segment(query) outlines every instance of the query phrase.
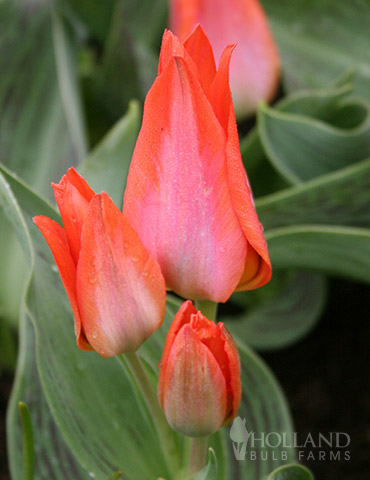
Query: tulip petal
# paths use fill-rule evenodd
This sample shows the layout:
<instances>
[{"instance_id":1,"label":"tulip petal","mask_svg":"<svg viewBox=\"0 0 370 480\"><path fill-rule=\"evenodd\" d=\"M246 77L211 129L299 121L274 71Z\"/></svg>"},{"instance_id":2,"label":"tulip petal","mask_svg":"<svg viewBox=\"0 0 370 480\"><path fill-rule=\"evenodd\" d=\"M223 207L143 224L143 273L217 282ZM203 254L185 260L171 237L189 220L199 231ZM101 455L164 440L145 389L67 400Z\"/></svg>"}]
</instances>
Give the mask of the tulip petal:
<instances>
[{"instance_id":1,"label":"tulip petal","mask_svg":"<svg viewBox=\"0 0 370 480\"><path fill-rule=\"evenodd\" d=\"M200 436L207 435L216 431L221 427L225 418L227 405L226 398L226 383L219 365L208 348L200 342L190 324L185 324L174 340L168 360L164 384L163 407L169 424L176 430L191 436Z\"/></svg>"},{"instance_id":2,"label":"tulip petal","mask_svg":"<svg viewBox=\"0 0 370 480\"><path fill-rule=\"evenodd\" d=\"M228 411L228 415L223 424L224 426L231 421L235 416L239 408L242 393L240 377L240 360L237 347L230 333L227 331L222 322L217 325L221 333L220 336L224 343L224 349L227 359L228 373L226 379L228 394L228 398L231 398L231 402L228 403L229 410Z\"/></svg>"},{"instance_id":3,"label":"tulip petal","mask_svg":"<svg viewBox=\"0 0 370 480\"><path fill-rule=\"evenodd\" d=\"M187 298L206 298L220 302L226 301L236 287L241 276L246 254L247 243L234 210L228 184L228 170L225 160L226 137L193 71L180 56L169 61L147 95L142 128L136 146L131 164L124 201L124 211L145 245L158 260L167 283L167 287Z\"/></svg>"},{"instance_id":4,"label":"tulip petal","mask_svg":"<svg viewBox=\"0 0 370 480\"><path fill-rule=\"evenodd\" d=\"M191 315L196 314L197 312L190 299L182 304L173 321L172 322L167 335L165 344L162 355L160 364L161 374L159 377L158 388L158 395L160 403L163 404L164 383L163 383L166 376L166 369L168 358L172 348L172 346L177 334L183 325L190 323Z\"/></svg>"},{"instance_id":5,"label":"tulip petal","mask_svg":"<svg viewBox=\"0 0 370 480\"><path fill-rule=\"evenodd\" d=\"M150 255L125 217L114 204L108 195L103 192L92 199L83 225L80 257L77 270L77 297L84 329L89 342L100 355L108 357L127 351L134 351L156 330L162 325L165 309L165 284L158 264Z\"/></svg>"},{"instance_id":6,"label":"tulip petal","mask_svg":"<svg viewBox=\"0 0 370 480\"><path fill-rule=\"evenodd\" d=\"M77 346L81 349L88 350L92 349L87 340L81 324L81 320L76 297L76 267L69 248L64 230L58 223L47 217L43 216L37 216L32 219L43 235L52 253L57 266L73 312L75 324L75 330L77 342Z\"/></svg>"},{"instance_id":7,"label":"tulip petal","mask_svg":"<svg viewBox=\"0 0 370 480\"><path fill-rule=\"evenodd\" d=\"M194 30L186 40L184 44L185 49L194 62L199 73L198 78L205 92L207 92L216 74L216 67L211 44L210 43L201 26L197 25Z\"/></svg>"},{"instance_id":8,"label":"tulip petal","mask_svg":"<svg viewBox=\"0 0 370 480\"><path fill-rule=\"evenodd\" d=\"M79 258L80 246L80 240L83 222L87 211L90 200L94 197L94 193L82 176L81 177L72 166L62 178L59 184L52 184L56 201L59 208L72 256L76 264Z\"/></svg>"},{"instance_id":9,"label":"tulip petal","mask_svg":"<svg viewBox=\"0 0 370 480\"><path fill-rule=\"evenodd\" d=\"M234 47L230 46L225 49L221 58L219 68L209 92L210 100L218 119L227 133L228 140L226 149L228 170L229 186L234 210L239 220L242 229L248 241L248 248L244 271L238 286L237 290L248 290L257 288L264 285L270 280L272 270L262 226L259 221L255 208L252 192L241 158L239 140L234 112L232 106L231 92L228 83L228 75L230 59ZM256 252L261 259L256 258Z\"/></svg>"}]
</instances>

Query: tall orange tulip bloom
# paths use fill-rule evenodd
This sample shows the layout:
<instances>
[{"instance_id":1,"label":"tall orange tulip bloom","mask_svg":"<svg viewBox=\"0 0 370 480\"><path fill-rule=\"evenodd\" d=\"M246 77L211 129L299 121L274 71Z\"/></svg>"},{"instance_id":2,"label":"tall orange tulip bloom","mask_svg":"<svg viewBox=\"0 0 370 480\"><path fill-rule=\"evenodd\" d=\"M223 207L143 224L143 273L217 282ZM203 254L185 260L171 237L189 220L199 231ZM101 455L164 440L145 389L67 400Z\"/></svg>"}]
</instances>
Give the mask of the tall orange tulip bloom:
<instances>
[{"instance_id":1,"label":"tall orange tulip bloom","mask_svg":"<svg viewBox=\"0 0 370 480\"><path fill-rule=\"evenodd\" d=\"M183 45L171 32L165 31L160 55L158 75L146 98L142 126L131 162L124 200L124 212L143 243L159 263L168 288L186 298L225 302L235 290L245 290L257 288L268 282L271 276L271 267L264 235L255 210L251 191L241 158L236 124L228 81L228 68L233 46L226 47L217 72L211 46L200 25Z\"/></svg>"},{"instance_id":2,"label":"tall orange tulip bloom","mask_svg":"<svg viewBox=\"0 0 370 480\"><path fill-rule=\"evenodd\" d=\"M158 264L144 246L126 218L114 204L110 197L105 193L95 195L87 183L72 167L58 184L53 184L54 193L62 218L64 229L56 222L47 217L41 216L34 217L34 221L43 235L51 250L58 268L74 314L75 326L78 347L84 350L96 350L101 356L108 357L130 351L134 351L156 330L161 326L165 311L165 283Z\"/></svg>"},{"instance_id":3,"label":"tall orange tulip bloom","mask_svg":"<svg viewBox=\"0 0 370 480\"><path fill-rule=\"evenodd\" d=\"M259 101L263 100L268 101L272 100L277 90L280 76L280 61L278 51L265 14L258 0L170 0L170 28L182 41L186 39L196 25L200 23L204 29L212 45L216 57L220 56L225 44L236 43L237 47L230 64L230 82L237 116L241 117L255 112Z\"/></svg>"}]
</instances>

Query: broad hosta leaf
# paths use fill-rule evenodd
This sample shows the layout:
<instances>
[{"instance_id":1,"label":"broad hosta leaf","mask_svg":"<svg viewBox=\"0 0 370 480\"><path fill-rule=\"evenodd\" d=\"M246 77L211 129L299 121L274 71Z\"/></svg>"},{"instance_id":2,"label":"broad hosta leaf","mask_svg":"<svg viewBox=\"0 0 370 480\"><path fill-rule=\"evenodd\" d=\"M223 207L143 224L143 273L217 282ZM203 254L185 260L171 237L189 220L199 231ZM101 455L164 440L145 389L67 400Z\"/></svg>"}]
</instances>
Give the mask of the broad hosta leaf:
<instances>
[{"instance_id":1,"label":"broad hosta leaf","mask_svg":"<svg viewBox=\"0 0 370 480\"><path fill-rule=\"evenodd\" d=\"M3 172L22 208L22 223L26 225L23 237L31 239L35 260L33 273L27 296L27 308L36 329L36 341L37 363L43 389L49 406L67 444L87 471L96 476L97 480L104 480L114 471L122 471L125 479L168 477L168 475L157 440L144 407L135 397L133 390L116 359L102 359L93 352L83 352L78 350L75 344L71 311L60 280L45 242L32 223L31 218L36 213L58 218L53 209L35 195L7 172ZM243 385L245 389L240 415L246 418L246 425L249 430L283 432L290 436L292 429L288 408L278 384L262 361L249 348L239 345L243 370ZM268 473L276 466L294 459L294 451L288 450L284 458L272 454L272 450L268 449L268 460L255 462L233 462L232 443L229 438L229 429L225 428L222 434L214 435L211 443L219 460L219 480L232 477L234 469L246 473L249 479L261 480L258 472ZM170 299L164 326L144 344L140 351L152 376L157 375L156 364L160 357L167 330L180 302Z\"/></svg>"},{"instance_id":2,"label":"broad hosta leaf","mask_svg":"<svg viewBox=\"0 0 370 480\"><path fill-rule=\"evenodd\" d=\"M332 171L346 166L369 157L370 153L370 106L358 103L343 103L341 107L343 111L363 109L363 114L358 124L347 128L337 127L312 118L283 112L264 106L259 110L258 119L258 129L263 146L270 160L278 171L282 174L285 179L293 183L309 180Z\"/></svg>"},{"instance_id":3,"label":"broad hosta leaf","mask_svg":"<svg viewBox=\"0 0 370 480\"><path fill-rule=\"evenodd\" d=\"M370 9L368 1L356 0L349 2L333 0L312 0L308 2L304 0L277 2L273 0L261 0L266 10L282 56L283 68L283 80L286 88L290 91L301 88L322 86L332 81L351 66L356 70L355 85L357 93L370 99L370 95L368 86L370 78L370 54L368 46L368 27L370 20Z\"/></svg>"},{"instance_id":4,"label":"broad hosta leaf","mask_svg":"<svg viewBox=\"0 0 370 480\"><path fill-rule=\"evenodd\" d=\"M366 229L331 226L295 226L272 230L266 233L266 239L268 243L271 260L274 268L301 268L325 272L363 282L370 283L370 230Z\"/></svg>"},{"instance_id":5,"label":"broad hosta leaf","mask_svg":"<svg viewBox=\"0 0 370 480\"><path fill-rule=\"evenodd\" d=\"M193 475L186 480L216 480L217 478L217 459L213 450L214 449L209 449L208 454L208 462L206 466L199 472L197 474Z\"/></svg>"},{"instance_id":6,"label":"broad hosta leaf","mask_svg":"<svg viewBox=\"0 0 370 480\"><path fill-rule=\"evenodd\" d=\"M95 149L91 152L79 169L80 173L84 176L94 191L98 192L102 190L108 192L111 197L119 208L122 208L123 197L130 161L140 125L140 109L137 102L131 102L127 113L111 130Z\"/></svg>"},{"instance_id":7,"label":"broad hosta leaf","mask_svg":"<svg viewBox=\"0 0 370 480\"><path fill-rule=\"evenodd\" d=\"M290 225L309 224L321 224L342 225L362 227L370 227L370 158L351 166L299 185L289 188L268 196L260 198L255 202L259 217L266 230Z\"/></svg>"},{"instance_id":8,"label":"broad hosta leaf","mask_svg":"<svg viewBox=\"0 0 370 480\"><path fill-rule=\"evenodd\" d=\"M267 480L314 480L313 474L305 467L297 464L289 465L279 467L275 470L268 476Z\"/></svg>"},{"instance_id":9,"label":"broad hosta leaf","mask_svg":"<svg viewBox=\"0 0 370 480\"><path fill-rule=\"evenodd\" d=\"M320 316L324 306L326 295L326 283L323 275L305 272L292 273L287 284L282 283L278 277L277 282L279 287L273 296L258 304L246 309L246 312L236 317L227 318L223 319L231 333L242 339L247 344L259 350L269 350L282 348L299 340L314 327ZM244 292L233 297L234 301L240 300L249 297ZM272 282L264 288L266 296L266 290L270 288L276 289Z\"/></svg>"}]
</instances>

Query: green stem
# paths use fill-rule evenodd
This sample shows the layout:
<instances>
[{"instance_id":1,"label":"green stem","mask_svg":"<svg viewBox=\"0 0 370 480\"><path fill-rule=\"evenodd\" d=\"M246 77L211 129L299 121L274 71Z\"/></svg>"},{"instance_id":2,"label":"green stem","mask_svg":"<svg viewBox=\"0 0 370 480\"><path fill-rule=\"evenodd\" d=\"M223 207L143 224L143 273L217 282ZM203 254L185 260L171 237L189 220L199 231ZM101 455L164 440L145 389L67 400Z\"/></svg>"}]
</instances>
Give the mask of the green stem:
<instances>
[{"instance_id":1,"label":"green stem","mask_svg":"<svg viewBox=\"0 0 370 480\"><path fill-rule=\"evenodd\" d=\"M189 471L189 475L193 475L201 470L206 466L207 460L207 455L208 439L207 435L202 437L195 437L191 438L190 448Z\"/></svg>"},{"instance_id":2,"label":"green stem","mask_svg":"<svg viewBox=\"0 0 370 480\"><path fill-rule=\"evenodd\" d=\"M196 309L201 311L203 315L207 317L209 320L214 321L216 320L218 304L214 302L207 300L197 300L196 299L195 304Z\"/></svg>"},{"instance_id":3,"label":"green stem","mask_svg":"<svg viewBox=\"0 0 370 480\"><path fill-rule=\"evenodd\" d=\"M126 371L128 370L134 378L139 388L152 419L158 435L164 456L171 474L174 474L178 471L180 462L178 451L176 446L174 433L169 425L161 408L158 402L157 396L148 377L141 361L136 352L128 352L123 355L117 356Z\"/></svg>"}]
</instances>

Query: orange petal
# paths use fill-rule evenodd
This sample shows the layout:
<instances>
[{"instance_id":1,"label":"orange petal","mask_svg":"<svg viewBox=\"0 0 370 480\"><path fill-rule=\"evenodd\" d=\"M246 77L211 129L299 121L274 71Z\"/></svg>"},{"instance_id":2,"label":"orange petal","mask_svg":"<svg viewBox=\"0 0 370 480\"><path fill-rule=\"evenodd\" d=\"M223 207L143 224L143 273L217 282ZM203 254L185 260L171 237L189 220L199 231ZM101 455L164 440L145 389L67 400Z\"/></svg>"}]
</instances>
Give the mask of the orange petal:
<instances>
[{"instance_id":1,"label":"orange petal","mask_svg":"<svg viewBox=\"0 0 370 480\"><path fill-rule=\"evenodd\" d=\"M162 325L165 309L165 284L158 264L142 244L138 236L125 217L114 204L108 195L103 192L92 199L84 222L81 240L81 251L77 269L77 296L81 317L86 335L90 343L99 354L106 357L129 351L134 351L156 330Z\"/></svg>"},{"instance_id":2,"label":"orange petal","mask_svg":"<svg viewBox=\"0 0 370 480\"><path fill-rule=\"evenodd\" d=\"M242 274L247 244L234 211L228 184L228 172L225 149L226 137L193 71L185 59L176 57L169 61L147 95L142 128L136 146L130 168L124 202L124 211L145 245L158 260L169 288L186 298L207 298L218 302L226 301L236 287Z\"/></svg>"},{"instance_id":3,"label":"orange petal","mask_svg":"<svg viewBox=\"0 0 370 480\"><path fill-rule=\"evenodd\" d=\"M77 173L72 166L62 178L59 184L52 184L56 201L59 208L72 256L76 264L79 257L81 232L83 223L88 207L90 201L93 197L94 193L82 176Z\"/></svg>"},{"instance_id":4,"label":"orange petal","mask_svg":"<svg viewBox=\"0 0 370 480\"><path fill-rule=\"evenodd\" d=\"M184 43L184 47L194 62L199 73L198 78L205 92L207 92L216 74L216 67L211 44L210 43L201 26L197 25L194 30Z\"/></svg>"},{"instance_id":5,"label":"orange petal","mask_svg":"<svg viewBox=\"0 0 370 480\"><path fill-rule=\"evenodd\" d=\"M77 346L83 350L92 350L86 338L82 326L76 296L76 269L75 264L70 252L64 230L58 223L45 216L37 216L32 219L43 235L52 253L57 266L70 303L73 311L75 324L75 330L77 341Z\"/></svg>"},{"instance_id":6,"label":"orange petal","mask_svg":"<svg viewBox=\"0 0 370 480\"><path fill-rule=\"evenodd\" d=\"M178 332L185 323L190 323L191 315L197 313L197 311L193 305L191 301L188 300L182 304L173 321L172 322L167 335L165 344L162 355L160 364L161 374L159 377L158 388L158 393L159 401L163 407L163 384L165 377L165 371L167 366L168 360L169 355L171 351L172 345Z\"/></svg>"}]
</instances>

